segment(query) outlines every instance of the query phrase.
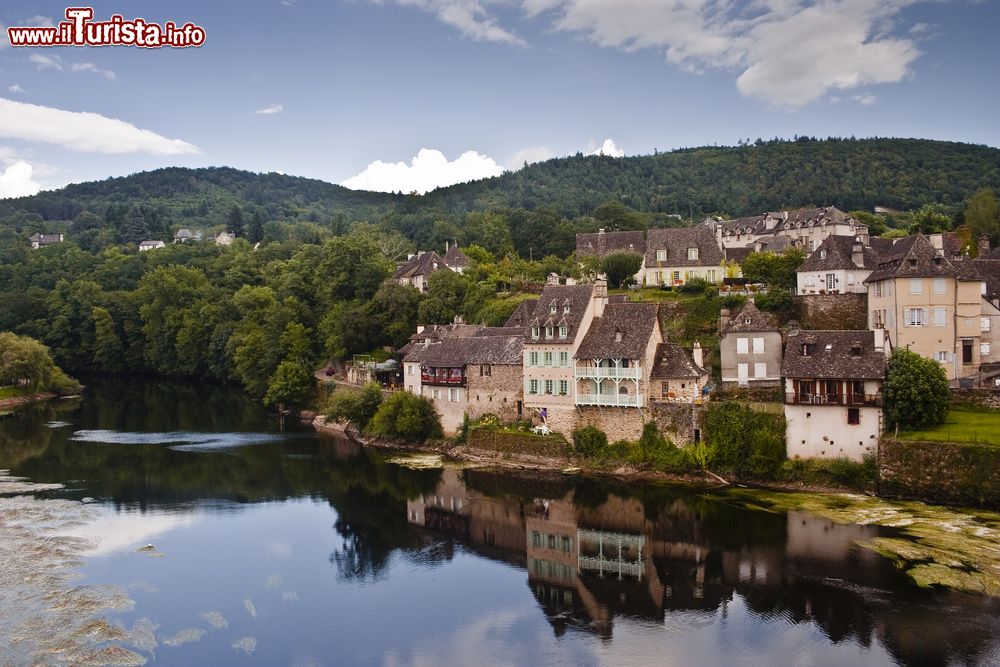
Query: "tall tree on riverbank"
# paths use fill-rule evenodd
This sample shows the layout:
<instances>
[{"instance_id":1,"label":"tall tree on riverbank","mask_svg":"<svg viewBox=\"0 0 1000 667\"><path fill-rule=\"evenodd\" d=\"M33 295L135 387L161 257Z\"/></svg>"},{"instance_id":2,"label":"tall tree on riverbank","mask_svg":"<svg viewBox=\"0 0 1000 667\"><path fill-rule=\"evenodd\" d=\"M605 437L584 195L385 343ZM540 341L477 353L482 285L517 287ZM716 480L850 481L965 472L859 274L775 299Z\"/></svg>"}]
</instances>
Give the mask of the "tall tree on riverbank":
<instances>
[{"instance_id":1,"label":"tall tree on riverbank","mask_svg":"<svg viewBox=\"0 0 1000 667\"><path fill-rule=\"evenodd\" d=\"M941 424L946 418L950 396L948 381L943 369L938 362L921 356L905 348L896 348L889 359L884 392L886 430L921 430Z\"/></svg>"}]
</instances>

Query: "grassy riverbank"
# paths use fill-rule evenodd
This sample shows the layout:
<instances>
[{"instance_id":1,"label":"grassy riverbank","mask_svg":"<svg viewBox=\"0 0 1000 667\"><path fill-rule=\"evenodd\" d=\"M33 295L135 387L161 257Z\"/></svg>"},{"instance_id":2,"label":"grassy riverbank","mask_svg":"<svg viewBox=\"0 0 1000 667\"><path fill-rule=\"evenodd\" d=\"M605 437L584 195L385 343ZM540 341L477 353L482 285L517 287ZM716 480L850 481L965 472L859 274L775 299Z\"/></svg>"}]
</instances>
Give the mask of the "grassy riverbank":
<instances>
[{"instance_id":1,"label":"grassy riverbank","mask_svg":"<svg viewBox=\"0 0 1000 667\"><path fill-rule=\"evenodd\" d=\"M901 440L967 443L975 443L1000 446L1000 411L969 408L951 408L943 424L927 430L907 432L901 432L898 437Z\"/></svg>"}]
</instances>

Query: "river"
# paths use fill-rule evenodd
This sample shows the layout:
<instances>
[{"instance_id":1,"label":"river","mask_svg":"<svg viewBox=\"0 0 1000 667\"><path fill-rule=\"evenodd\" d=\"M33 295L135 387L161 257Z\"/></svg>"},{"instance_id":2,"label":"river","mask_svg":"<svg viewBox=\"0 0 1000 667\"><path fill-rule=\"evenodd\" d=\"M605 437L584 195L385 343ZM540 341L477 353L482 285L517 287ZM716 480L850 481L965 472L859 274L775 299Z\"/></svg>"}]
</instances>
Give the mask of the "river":
<instances>
[{"instance_id":1,"label":"river","mask_svg":"<svg viewBox=\"0 0 1000 667\"><path fill-rule=\"evenodd\" d=\"M22 576L15 568L43 568L45 548L60 543L44 534L0 564L19 585L17 604L0 605L0 664L74 664L84 641L115 665L144 660L157 665L811 665L1000 665L1000 599L943 588L920 588L889 559L862 544L899 535L896 528L838 523L808 511L759 507L725 491L681 485L620 483L579 477L520 477L488 470L408 465L407 457L366 450L350 442L292 425L284 429L256 403L231 388L187 383L108 379L90 381L84 399L33 404L0 421L0 468L35 483L65 485L34 495L58 512L81 512L53 530L70 544L59 554L77 577ZM77 609L60 602L57 607L78 625L89 614L96 618L57 651L52 638L70 633L71 622L53 621L54 593L30 588L36 578L66 596L121 593L113 602ZM30 508L6 505L6 531Z\"/></svg>"}]
</instances>

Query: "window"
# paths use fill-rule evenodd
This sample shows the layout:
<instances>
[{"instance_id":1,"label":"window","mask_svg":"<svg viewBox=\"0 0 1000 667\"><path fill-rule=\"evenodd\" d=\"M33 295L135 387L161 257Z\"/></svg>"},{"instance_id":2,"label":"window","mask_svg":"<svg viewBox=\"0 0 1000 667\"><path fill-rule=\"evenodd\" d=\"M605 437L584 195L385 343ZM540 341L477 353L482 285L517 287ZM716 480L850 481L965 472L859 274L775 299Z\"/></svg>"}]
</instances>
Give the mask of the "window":
<instances>
[{"instance_id":1,"label":"window","mask_svg":"<svg viewBox=\"0 0 1000 667\"><path fill-rule=\"evenodd\" d=\"M563 306L563 313L566 314L570 313L571 307L569 302L565 302Z\"/></svg>"},{"instance_id":2,"label":"window","mask_svg":"<svg viewBox=\"0 0 1000 667\"><path fill-rule=\"evenodd\" d=\"M539 353L535 351L529 352L529 366L539 366Z\"/></svg>"},{"instance_id":3,"label":"window","mask_svg":"<svg viewBox=\"0 0 1000 667\"><path fill-rule=\"evenodd\" d=\"M764 337L754 337L752 341L753 349L753 354L764 354Z\"/></svg>"},{"instance_id":4,"label":"window","mask_svg":"<svg viewBox=\"0 0 1000 667\"><path fill-rule=\"evenodd\" d=\"M749 350L749 339L741 337L737 339L737 354L747 354Z\"/></svg>"},{"instance_id":5,"label":"window","mask_svg":"<svg viewBox=\"0 0 1000 667\"><path fill-rule=\"evenodd\" d=\"M922 293L922 279L918 278L910 278L910 294L914 294L914 295Z\"/></svg>"},{"instance_id":6,"label":"window","mask_svg":"<svg viewBox=\"0 0 1000 667\"><path fill-rule=\"evenodd\" d=\"M827 254L825 249L820 251L820 257L821 259L825 259Z\"/></svg>"},{"instance_id":7,"label":"window","mask_svg":"<svg viewBox=\"0 0 1000 667\"><path fill-rule=\"evenodd\" d=\"M568 537L564 536L562 539L562 551L566 552L570 552L572 549L572 539Z\"/></svg>"},{"instance_id":8,"label":"window","mask_svg":"<svg viewBox=\"0 0 1000 667\"><path fill-rule=\"evenodd\" d=\"M848 284L851 285L855 284L855 277L853 273L854 272L849 272L847 278L848 276Z\"/></svg>"},{"instance_id":9,"label":"window","mask_svg":"<svg viewBox=\"0 0 1000 667\"><path fill-rule=\"evenodd\" d=\"M875 297L883 297L883 281L879 281L875 283Z\"/></svg>"},{"instance_id":10,"label":"window","mask_svg":"<svg viewBox=\"0 0 1000 667\"><path fill-rule=\"evenodd\" d=\"M559 327L559 338L563 339L567 338L568 334L568 327L564 325Z\"/></svg>"},{"instance_id":11,"label":"window","mask_svg":"<svg viewBox=\"0 0 1000 667\"><path fill-rule=\"evenodd\" d=\"M413 375L414 373L415 366L413 365L409 365L407 369L407 374L409 375Z\"/></svg>"},{"instance_id":12,"label":"window","mask_svg":"<svg viewBox=\"0 0 1000 667\"><path fill-rule=\"evenodd\" d=\"M549 325L545 327L545 335L546 339L550 339L553 337L554 327L550 325Z\"/></svg>"},{"instance_id":13,"label":"window","mask_svg":"<svg viewBox=\"0 0 1000 667\"><path fill-rule=\"evenodd\" d=\"M449 402L457 402L460 397L458 388L448 388L448 398Z\"/></svg>"},{"instance_id":14,"label":"window","mask_svg":"<svg viewBox=\"0 0 1000 667\"><path fill-rule=\"evenodd\" d=\"M991 321L989 317L981 317L981 332L989 332L991 329Z\"/></svg>"},{"instance_id":15,"label":"window","mask_svg":"<svg viewBox=\"0 0 1000 667\"><path fill-rule=\"evenodd\" d=\"M699 256L699 250L697 247L687 248L687 259L690 261L698 260Z\"/></svg>"},{"instance_id":16,"label":"window","mask_svg":"<svg viewBox=\"0 0 1000 667\"><path fill-rule=\"evenodd\" d=\"M754 378L765 378L767 373L766 368L766 363L754 363Z\"/></svg>"},{"instance_id":17,"label":"window","mask_svg":"<svg viewBox=\"0 0 1000 667\"><path fill-rule=\"evenodd\" d=\"M707 280L710 282L716 282L716 271L713 269L707 271Z\"/></svg>"},{"instance_id":18,"label":"window","mask_svg":"<svg viewBox=\"0 0 1000 667\"><path fill-rule=\"evenodd\" d=\"M440 399L441 397L441 390L437 389L433 389L432 392L432 398L435 399Z\"/></svg>"},{"instance_id":19,"label":"window","mask_svg":"<svg viewBox=\"0 0 1000 667\"><path fill-rule=\"evenodd\" d=\"M946 294L946 279L942 277L937 277L933 279L933 294Z\"/></svg>"},{"instance_id":20,"label":"window","mask_svg":"<svg viewBox=\"0 0 1000 667\"><path fill-rule=\"evenodd\" d=\"M544 352L544 366L552 366L553 356L553 352Z\"/></svg>"},{"instance_id":21,"label":"window","mask_svg":"<svg viewBox=\"0 0 1000 667\"><path fill-rule=\"evenodd\" d=\"M676 282L680 280L680 271L673 271L673 280Z\"/></svg>"},{"instance_id":22,"label":"window","mask_svg":"<svg viewBox=\"0 0 1000 667\"><path fill-rule=\"evenodd\" d=\"M962 362L965 366L973 363L973 346L971 340L962 340Z\"/></svg>"},{"instance_id":23,"label":"window","mask_svg":"<svg viewBox=\"0 0 1000 667\"><path fill-rule=\"evenodd\" d=\"M491 377L491 365L480 365L480 376Z\"/></svg>"},{"instance_id":24,"label":"window","mask_svg":"<svg viewBox=\"0 0 1000 667\"><path fill-rule=\"evenodd\" d=\"M906 308L904 311L904 326L924 326L926 323L925 309L921 308Z\"/></svg>"},{"instance_id":25,"label":"window","mask_svg":"<svg viewBox=\"0 0 1000 667\"><path fill-rule=\"evenodd\" d=\"M559 364L561 367L565 367L569 365L568 352L559 352Z\"/></svg>"},{"instance_id":26,"label":"window","mask_svg":"<svg viewBox=\"0 0 1000 667\"><path fill-rule=\"evenodd\" d=\"M656 261L661 262L666 261L666 249L657 249L656 252Z\"/></svg>"},{"instance_id":27,"label":"window","mask_svg":"<svg viewBox=\"0 0 1000 667\"><path fill-rule=\"evenodd\" d=\"M529 394L538 394L539 385L539 381L536 379L530 379L529 382Z\"/></svg>"},{"instance_id":28,"label":"window","mask_svg":"<svg viewBox=\"0 0 1000 667\"><path fill-rule=\"evenodd\" d=\"M548 549L556 549L556 536L551 534L547 535Z\"/></svg>"},{"instance_id":29,"label":"window","mask_svg":"<svg viewBox=\"0 0 1000 667\"><path fill-rule=\"evenodd\" d=\"M669 383L667 382L661 382L661 396L664 397L668 397L669 393Z\"/></svg>"},{"instance_id":30,"label":"window","mask_svg":"<svg viewBox=\"0 0 1000 667\"><path fill-rule=\"evenodd\" d=\"M941 327L946 326L946 312L945 308L934 308L934 319L933 323L935 327L936 326Z\"/></svg>"},{"instance_id":31,"label":"window","mask_svg":"<svg viewBox=\"0 0 1000 667\"><path fill-rule=\"evenodd\" d=\"M836 289L836 284L837 282L835 273L826 273L826 289L831 290Z\"/></svg>"},{"instance_id":32,"label":"window","mask_svg":"<svg viewBox=\"0 0 1000 667\"><path fill-rule=\"evenodd\" d=\"M935 353L935 360L942 363L947 363L949 360L949 351L939 351Z\"/></svg>"},{"instance_id":33,"label":"window","mask_svg":"<svg viewBox=\"0 0 1000 667\"><path fill-rule=\"evenodd\" d=\"M849 408L847 412L848 412L848 424L853 425L860 425L860 408Z\"/></svg>"},{"instance_id":34,"label":"window","mask_svg":"<svg viewBox=\"0 0 1000 667\"><path fill-rule=\"evenodd\" d=\"M554 381L552 380L545 380L545 393L551 395L553 392Z\"/></svg>"},{"instance_id":35,"label":"window","mask_svg":"<svg viewBox=\"0 0 1000 667\"><path fill-rule=\"evenodd\" d=\"M533 326L531 330L531 334L532 338L537 340L538 339L540 334L540 330L538 326Z\"/></svg>"},{"instance_id":36,"label":"window","mask_svg":"<svg viewBox=\"0 0 1000 667\"><path fill-rule=\"evenodd\" d=\"M568 395L568 386L569 384L567 380L559 380L559 391L560 395Z\"/></svg>"},{"instance_id":37,"label":"window","mask_svg":"<svg viewBox=\"0 0 1000 667\"><path fill-rule=\"evenodd\" d=\"M532 547L541 547L541 534L537 531L532 531Z\"/></svg>"},{"instance_id":38,"label":"window","mask_svg":"<svg viewBox=\"0 0 1000 667\"><path fill-rule=\"evenodd\" d=\"M990 342L980 342L980 352L981 356L988 356L990 353Z\"/></svg>"}]
</instances>

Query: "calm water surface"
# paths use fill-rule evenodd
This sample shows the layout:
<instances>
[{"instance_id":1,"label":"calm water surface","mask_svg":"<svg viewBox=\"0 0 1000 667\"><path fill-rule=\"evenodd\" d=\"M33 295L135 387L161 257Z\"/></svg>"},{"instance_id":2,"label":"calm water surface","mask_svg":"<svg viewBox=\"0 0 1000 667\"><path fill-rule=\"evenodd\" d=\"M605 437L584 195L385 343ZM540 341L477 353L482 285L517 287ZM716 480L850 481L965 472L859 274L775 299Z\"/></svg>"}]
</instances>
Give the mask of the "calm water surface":
<instances>
[{"instance_id":1,"label":"calm water surface","mask_svg":"<svg viewBox=\"0 0 1000 667\"><path fill-rule=\"evenodd\" d=\"M125 628L140 623L155 625L156 646L141 651L154 665L543 665L1000 665L1000 603L990 598L916 588L884 558L855 545L886 529L838 525L806 513L777 514L741 508L721 493L692 487L607 483L580 478L543 480L452 468L415 471L340 439L280 426L257 405L233 389L134 380L92 381L85 400L32 406L0 421L0 467L39 482L61 482L68 488L48 496L95 500L99 518L78 531L101 539L84 564L82 583L119 585L136 602L133 610L108 615ZM151 543L156 554L135 551Z\"/></svg>"}]
</instances>

